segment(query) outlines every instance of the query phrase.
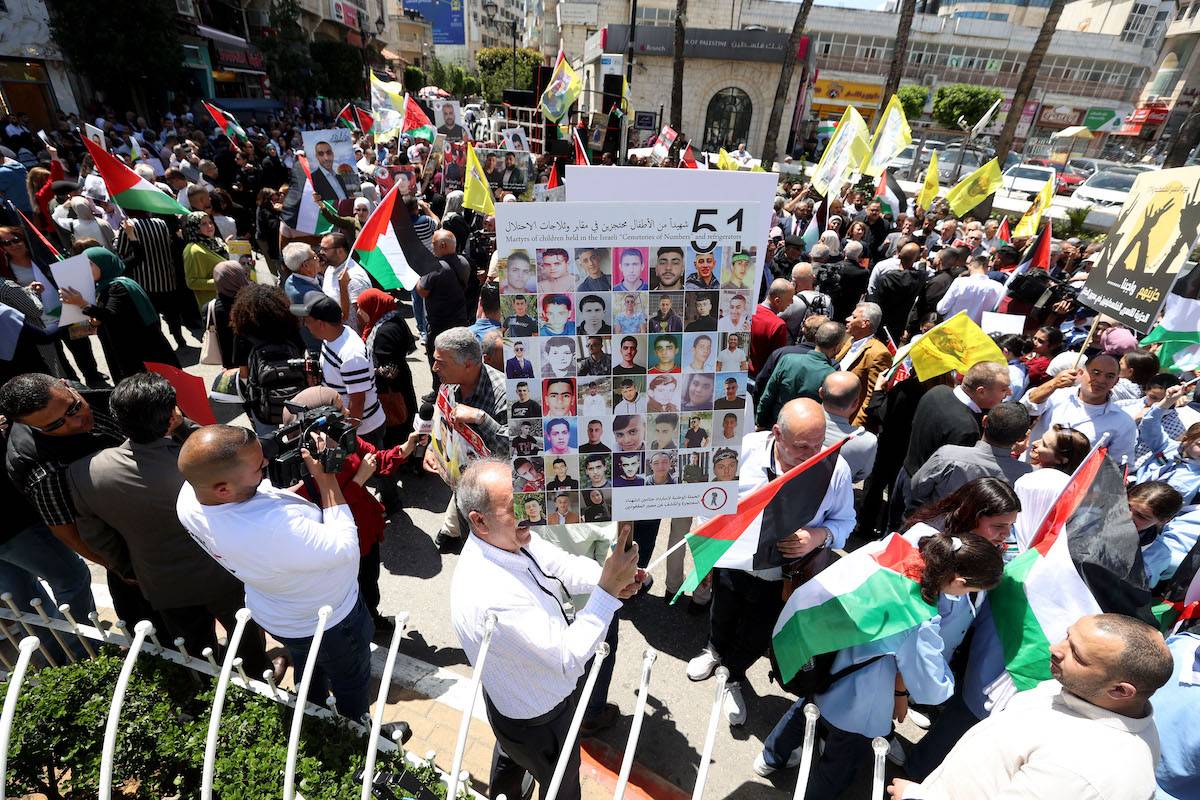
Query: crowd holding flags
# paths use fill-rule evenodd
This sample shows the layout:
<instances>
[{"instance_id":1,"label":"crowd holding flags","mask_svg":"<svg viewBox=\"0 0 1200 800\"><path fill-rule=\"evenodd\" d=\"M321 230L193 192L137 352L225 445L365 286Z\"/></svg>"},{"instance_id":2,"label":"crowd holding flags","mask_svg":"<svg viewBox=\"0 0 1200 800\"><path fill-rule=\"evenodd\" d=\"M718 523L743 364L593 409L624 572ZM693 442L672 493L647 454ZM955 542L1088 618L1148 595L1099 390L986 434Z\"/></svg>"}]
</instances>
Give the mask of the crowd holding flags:
<instances>
[{"instance_id":1,"label":"crowd holding flags","mask_svg":"<svg viewBox=\"0 0 1200 800\"><path fill-rule=\"evenodd\" d=\"M96 144L87 137L83 137L83 141L113 201L123 209L165 214L186 214L187 210L177 200L143 178L102 147Z\"/></svg>"},{"instance_id":2,"label":"crowd holding flags","mask_svg":"<svg viewBox=\"0 0 1200 800\"><path fill-rule=\"evenodd\" d=\"M986 200L1002 186L1003 180L998 161L993 158L963 178L945 194L945 198L949 205L952 213L958 216L962 216Z\"/></svg>"},{"instance_id":3,"label":"crowd holding flags","mask_svg":"<svg viewBox=\"0 0 1200 800\"><path fill-rule=\"evenodd\" d=\"M244 130L233 115L220 109L215 105L203 100L203 105L209 113L217 126L230 140L236 144L247 143L249 140Z\"/></svg>"},{"instance_id":4,"label":"crowd holding flags","mask_svg":"<svg viewBox=\"0 0 1200 800\"><path fill-rule=\"evenodd\" d=\"M341 110L337 117L338 124L353 130L357 130L361 133L366 134L371 133L374 126L374 120L370 112L360 108L352 103L347 103Z\"/></svg>"},{"instance_id":5,"label":"crowd holding flags","mask_svg":"<svg viewBox=\"0 0 1200 800\"><path fill-rule=\"evenodd\" d=\"M423 245L413 226L411 218L402 202L397 204L398 187L394 186L367 220L355 241L352 250L354 259L386 290L403 288L412 291L420 277L436 269L437 263L431 251Z\"/></svg>"}]
</instances>

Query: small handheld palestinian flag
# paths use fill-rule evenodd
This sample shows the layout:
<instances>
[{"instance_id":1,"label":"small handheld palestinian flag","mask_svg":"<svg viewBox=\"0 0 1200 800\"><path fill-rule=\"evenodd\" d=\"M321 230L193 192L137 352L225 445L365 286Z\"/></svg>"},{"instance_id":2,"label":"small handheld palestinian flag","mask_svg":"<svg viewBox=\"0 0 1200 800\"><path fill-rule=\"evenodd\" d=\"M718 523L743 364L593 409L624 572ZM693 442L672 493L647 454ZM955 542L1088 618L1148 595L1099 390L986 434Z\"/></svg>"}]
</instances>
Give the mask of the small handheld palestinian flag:
<instances>
[{"instance_id":1,"label":"small handheld palestinian flag","mask_svg":"<svg viewBox=\"0 0 1200 800\"><path fill-rule=\"evenodd\" d=\"M577 128L572 128L572 137L574 145L575 159L575 164L582 166L590 165L590 160L580 138Z\"/></svg>"},{"instance_id":2,"label":"small handheld palestinian flag","mask_svg":"<svg viewBox=\"0 0 1200 800\"><path fill-rule=\"evenodd\" d=\"M1144 345L1159 343L1158 357L1163 369L1172 372L1185 372L1200 369L1200 269L1193 269L1187 276L1177 282L1165 302L1162 318L1140 342Z\"/></svg>"},{"instance_id":3,"label":"small handheld palestinian flag","mask_svg":"<svg viewBox=\"0 0 1200 800\"><path fill-rule=\"evenodd\" d=\"M690 143L686 147L682 157L681 158L681 163L685 168L692 169L698 169L699 167L694 157Z\"/></svg>"},{"instance_id":4,"label":"small handheld palestinian flag","mask_svg":"<svg viewBox=\"0 0 1200 800\"><path fill-rule=\"evenodd\" d=\"M1005 215L997 232L997 238L1007 243L1011 243L1011 234L1009 220Z\"/></svg>"},{"instance_id":5,"label":"small handheld palestinian flag","mask_svg":"<svg viewBox=\"0 0 1200 800\"><path fill-rule=\"evenodd\" d=\"M759 570L782 566L786 560L778 550L778 540L796 531L795 521L812 519L824 498L837 463L837 454L848 436L738 500L737 510L734 514L714 517L687 535L688 546L692 553L694 568L672 602L685 592L694 590L714 567L748 570Z\"/></svg>"},{"instance_id":6,"label":"small handheld palestinian flag","mask_svg":"<svg viewBox=\"0 0 1200 800\"><path fill-rule=\"evenodd\" d=\"M551 171L546 186L547 190L558 188L561 185L558 177L557 166L557 162L552 162Z\"/></svg>"},{"instance_id":7,"label":"small handheld palestinian flag","mask_svg":"<svg viewBox=\"0 0 1200 800\"><path fill-rule=\"evenodd\" d=\"M437 268L437 262L434 256L421 242L413 227L411 219L402 201L397 203L398 184L389 192L367 220L353 245L353 257L386 290L403 288L411 292L421 277Z\"/></svg>"},{"instance_id":8,"label":"small handheld palestinian flag","mask_svg":"<svg viewBox=\"0 0 1200 800\"><path fill-rule=\"evenodd\" d=\"M189 212L177 200L144 179L115 157L84 136L83 141L96 166L113 201L122 208L160 214L185 214Z\"/></svg>"},{"instance_id":9,"label":"small handheld palestinian flag","mask_svg":"<svg viewBox=\"0 0 1200 800\"><path fill-rule=\"evenodd\" d=\"M801 234L801 238L805 246L805 250L811 252L812 248L819 242L822 230L820 217L816 211L823 205L823 201L819 201L818 205L804 230Z\"/></svg>"},{"instance_id":10,"label":"small handheld palestinian flag","mask_svg":"<svg viewBox=\"0 0 1200 800\"><path fill-rule=\"evenodd\" d=\"M353 130L357 130L365 134L370 132L374 124L374 119L369 112L348 102L340 111L337 118L338 124Z\"/></svg>"},{"instance_id":11,"label":"small handheld palestinian flag","mask_svg":"<svg viewBox=\"0 0 1200 800\"><path fill-rule=\"evenodd\" d=\"M248 138L244 130L233 116L206 101L202 101L203 106L210 114L218 128L234 143L243 142L248 142Z\"/></svg>"},{"instance_id":12,"label":"small handheld palestinian flag","mask_svg":"<svg viewBox=\"0 0 1200 800\"><path fill-rule=\"evenodd\" d=\"M907 207L907 197L890 170L885 168L878 178L874 199L880 203L885 213L891 213L894 219L898 214L906 212Z\"/></svg>"},{"instance_id":13,"label":"small handheld palestinian flag","mask_svg":"<svg viewBox=\"0 0 1200 800\"><path fill-rule=\"evenodd\" d=\"M409 135L414 138L432 142L435 137L435 130L431 122L413 97L405 95L404 115L401 132Z\"/></svg>"}]
</instances>

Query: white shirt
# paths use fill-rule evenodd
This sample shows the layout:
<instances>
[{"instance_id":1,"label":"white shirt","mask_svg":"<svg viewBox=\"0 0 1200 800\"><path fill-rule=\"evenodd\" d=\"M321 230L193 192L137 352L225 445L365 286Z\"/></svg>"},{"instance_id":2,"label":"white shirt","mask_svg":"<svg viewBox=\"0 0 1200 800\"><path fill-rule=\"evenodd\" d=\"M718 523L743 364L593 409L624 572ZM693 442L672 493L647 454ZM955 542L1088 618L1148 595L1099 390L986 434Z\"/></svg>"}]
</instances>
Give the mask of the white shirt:
<instances>
[{"instance_id":1,"label":"white shirt","mask_svg":"<svg viewBox=\"0 0 1200 800\"><path fill-rule=\"evenodd\" d=\"M357 430L359 435L365 435L385 424L385 414L378 400L374 376L374 366L362 339L347 326L343 326L342 334L335 340L322 343L320 358L324 385L338 392L348 411L350 394L366 393L362 414L362 421Z\"/></svg>"},{"instance_id":2,"label":"white shirt","mask_svg":"<svg viewBox=\"0 0 1200 800\"><path fill-rule=\"evenodd\" d=\"M977 324L981 324L983 312L994 310L1005 292L1005 286L983 274L968 274L953 279L943 298L938 302L936 310L946 320L961 311L966 311L969 317Z\"/></svg>"},{"instance_id":3,"label":"white shirt","mask_svg":"<svg viewBox=\"0 0 1200 800\"><path fill-rule=\"evenodd\" d=\"M644 397L640 396L633 401L623 400L615 404L613 413L616 415L631 415L644 413L646 409L645 401Z\"/></svg>"},{"instance_id":4,"label":"white shirt","mask_svg":"<svg viewBox=\"0 0 1200 800\"><path fill-rule=\"evenodd\" d=\"M1101 405L1086 404L1079 397L1079 388L1074 386L1057 389L1041 404L1033 403L1027 395L1021 401L1029 410L1032 415L1039 415L1029 435L1029 442L1038 441L1053 424L1061 424L1077 430L1086 435L1093 446L1097 444L1101 435L1106 432L1111 433L1108 456L1119 465L1124 458L1132 467L1137 437L1137 426L1129 415L1111 400Z\"/></svg>"},{"instance_id":5,"label":"white shirt","mask_svg":"<svg viewBox=\"0 0 1200 800\"><path fill-rule=\"evenodd\" d=\"M1051 679L1015 696L1005 709L980 722L964 734L939 767L921 783L907 787L903 799L950 800L1061 798L1065 800L1148 800L1156 794L1155 766L1161 752L1152 713L1142 718L1125 717L1091 704L1067 691Z\"/></svg>"},{"instance_id":6,"label":"white shirt","mask_svg":"<svg viewBox=\"0 0 1200 800\"><path fill-rule=\"evenodd\" d=\"M739 371L746 358L744 353L740 348L732 351L724 349L717 355L716 360L718 371L724 372L735 371Z\"/></svg>"},{"instance_id":7,"label":"white shirt","mask_svg":"<svg viewBox=\"0 0 1200 800\"><path fill-rule=\"evenodd\" d=\"M348 292L352 308L348 319L349 323L355 330L359 330L359 321L354 309L361 294L372 286L371 280L365 269L349 258L339 265L326 269L322 280L323 292L332 299L340 304L340 292L339 281L342 273L349 271Z\"/></svg>"},{"instance_id":8,"label":"white shirt","mask_svg":"<svg viewBox=\"0 0 1200 800\"><path fill-rule=\"evenodd\" d=\"M868 297L874 296L876 292L879 278L886 272L901 269L900 261L898 257L895 257L881 260L871 269L868 281L867 293Z\"/></svg>"},{"instance_id":9,"label":"white shirt","mask_svg":"<svg viewBox=\"0 0 1200 800\"><path fill-rule=\"evenodd\" d=\"M857 360L861 352L873 337L871 336L865 336L852 342L848 350L839 363L839 369L843 371L848 370Z\"/></svg>"},{"instance_id":10,"label":"white shirt","mask_svg":"<svg viewBox=\"0 0 1200 800\"><path fill-rule=\"evenodd\" d=\"M256 622L273 635L294 638L313 636L316 626L318 609L327 604L334 610L326 626L340 623L353 609L358 598L359 545L356 526L347 504L323 509L293 493L277 489L264 480L253 497L243 502L212 506L200 504L191 485L184 482L177 499L177 514L181 523L204 550L245 585L245 601Z\"/></svg>"},{"instance_id":11,"label":"white shirt","mask_svg":"<svg viewBox=\"0 0 1200 800\"><path fill-rule=\"evenodd\" d=\"M797 528L819 526L828 528L833 535L832 548L842 548L856 523L851 471L845 460L837 454L837 461L825 495L816 512L810 520L797 524ZM767 468L771 465L774 442L771 431L760 431L745 436L742 441L742 459L739 474L739 501L750 494L768 483ZM762 580L782 580L782 570L778 567L759 570L746 570ZM708 521L708 516L697 516L697 522ZM774 469L782 475L781 469L776 461Z\"/></svg>"},{"instance_id":12,"label":"white shirt","mask_svg":"<svg viewBox=\"0 0 1200 800\"><path fill-rule=\"evenodd\" d=\"M340 180L333 172L323 167L318 166L318 171L324 176L339 199L343 199L347 196Z\"/></svg>"},{"instance_id":13,"label":"white shirt","mask_svg":"<svg viewBox=\"0 0 1200 800\"><path fill-rule=\"evenodd\" d=\"M482 640L486 615L491 612L498 617L481 678L484 690L497 711L511 719L530 719L547 713L573 693L587 663L602 640L621 601L597 586L602 567L592 559L570 555L534 535L522 552L511 552L489 545L473 533L468 536L455 569L450 594L451 622L458 640L470 662L475 665ZM568 595L591 593L587 603L569 624L562 606Z\"/></svg>"}]
</instances>

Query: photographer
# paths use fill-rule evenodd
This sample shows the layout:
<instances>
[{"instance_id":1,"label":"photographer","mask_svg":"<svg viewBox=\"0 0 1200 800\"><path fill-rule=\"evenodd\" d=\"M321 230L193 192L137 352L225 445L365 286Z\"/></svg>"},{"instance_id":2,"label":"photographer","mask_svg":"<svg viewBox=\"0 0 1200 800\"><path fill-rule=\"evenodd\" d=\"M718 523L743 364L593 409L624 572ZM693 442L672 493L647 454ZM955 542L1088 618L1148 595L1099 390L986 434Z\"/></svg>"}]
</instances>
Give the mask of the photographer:
<instances>
[{"instance_id":1,"label":"photographer","mask_svg":"<svg viewBox=\"0 0 1200 800\"><path fill-rule=\"evenodd\" d=\"M358 533L360 560L358 576L359 590L370 613L377 632L390 636L395 624L379 613L380 543L384 537L386 515L383 505L365 489L365 484L373 475L392 476L399 466L407 462L418 441L418 434L412 432L403 444L385 450L379 449L360 437L356 437L356 448L346 455L336 478L352 514ZM329 387L312 387L301 392L290 402L283 419L284 427L292 425L300 418L294 408L313 409L332 406L340 413L344 413L344 405L339 395ZM309 484L305 481L296 490L300 496L310 499Z\"/></svg>"},{"instance_id":2,"label":"photographer","mask_svg":"<svg viewBox=\"0 0 1200 800\"><path fill-rule=\"evenodd\" d=\"M319 705L330 688L335 695L340 713L358 721L369 709L370 648L375 628L357 587L359 552L356 526L335 475L327 474L311 451L324 449L324 440L301 450L302 459L317 488L318 505L262 481L267 464L260 442L249 429L224 425L209 425L193 433L180 450L178 466L186 482L180 489L176 508L180 523L209 554L246 585L246 603L256 622L289 649L297 678L304 670L321 606L328 605L334 610L326 625L314 675Z\"/></svg>"}]
</instances>

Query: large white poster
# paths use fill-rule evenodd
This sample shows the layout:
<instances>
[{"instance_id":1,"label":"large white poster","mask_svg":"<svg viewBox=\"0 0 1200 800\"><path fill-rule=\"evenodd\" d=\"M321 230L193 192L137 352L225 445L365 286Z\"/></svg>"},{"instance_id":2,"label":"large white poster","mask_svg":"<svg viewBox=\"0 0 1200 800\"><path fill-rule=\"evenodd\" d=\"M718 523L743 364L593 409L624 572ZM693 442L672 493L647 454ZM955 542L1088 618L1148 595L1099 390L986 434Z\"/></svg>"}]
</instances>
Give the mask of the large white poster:
<instances>
[{"instance_id":1,"label":"large white poster","mask_svg":"<svg viewBox=\"0 0 1200 800\"><path fill-rule=\"evenodd\" d=\"M736 509L740 443L746 405L746 355L761 266L756 239L759 203L573 203L497 204L497 234L517 516L525 524L664 518L732 513Z\"/></svg>"},{"instance_id":2,"label":"large white poster","mask_svg":"<svg viewBox=\"0 0 1200 800\"><path fill-rule=\"evenodd\" d=\"M357 172L352 133L347 127L323 130L303 131L302 136L304 150L309 162L314 190L326 201L335 202L342 198L351 198L360 192L360 183Z\"/></svg>"}]
</instances>

